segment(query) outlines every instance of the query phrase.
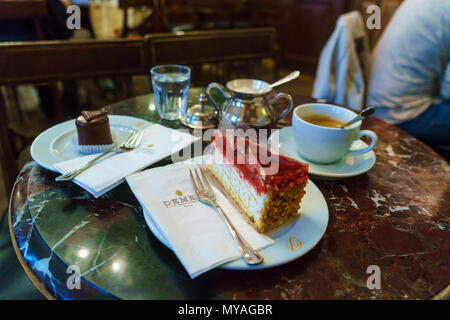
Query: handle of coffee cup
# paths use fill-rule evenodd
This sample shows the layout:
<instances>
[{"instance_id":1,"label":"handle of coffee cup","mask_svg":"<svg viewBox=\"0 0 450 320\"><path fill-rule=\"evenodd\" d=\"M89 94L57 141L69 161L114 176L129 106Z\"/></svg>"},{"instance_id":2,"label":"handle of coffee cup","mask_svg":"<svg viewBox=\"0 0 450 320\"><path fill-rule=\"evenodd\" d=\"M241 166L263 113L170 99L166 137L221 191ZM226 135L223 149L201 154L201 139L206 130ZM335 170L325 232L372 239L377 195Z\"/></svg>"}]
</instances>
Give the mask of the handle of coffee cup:
<instances>
[{"instance_id":1,"label":"handle of coffee cup","mask_svg":"<svg viewBox=\"0 0 450 320\"><path fill-rule=\"evenodd\" d=\"M273 97L275 98L272 98L271 103L275 103L277 100L284 99L288 100L288 106L280 115L276 121L277 122L283 118L286 114L290 112L293 106L293 100L291 95L286 93L278 93L278 94Z\"/></svg>"},{"instance_id":2,"label":"handle of coffee cup","mask_svg":"<svg viewBox=\"0 0 450 320\"><path fill-rule=\"evenodd\" d=\"M366 153L370 151L375 147L377 140L377 136L375 132L368 130L361 130L359 133L357 140L364 136L367 136L371 138L371 143L368 147L356 150L350 151L348 154L348 156L354 156Z\"/></svg>"},{"instance_id":3,"label":"handle of coffee cup","mask_svg":"<svg viewBox=\"0 0 450 320\"><path fill-rule=\"evenodd\" d=\"M219 105L216 101L211 94L211 90L215 88L219 90L226 99L231 98L231 97L226 90L226 88L222 85L214 82L209 84L206 90L206 95L208 99L218 112L220 116L221 112L221 109Z\"/></svg>"}]
</instances>

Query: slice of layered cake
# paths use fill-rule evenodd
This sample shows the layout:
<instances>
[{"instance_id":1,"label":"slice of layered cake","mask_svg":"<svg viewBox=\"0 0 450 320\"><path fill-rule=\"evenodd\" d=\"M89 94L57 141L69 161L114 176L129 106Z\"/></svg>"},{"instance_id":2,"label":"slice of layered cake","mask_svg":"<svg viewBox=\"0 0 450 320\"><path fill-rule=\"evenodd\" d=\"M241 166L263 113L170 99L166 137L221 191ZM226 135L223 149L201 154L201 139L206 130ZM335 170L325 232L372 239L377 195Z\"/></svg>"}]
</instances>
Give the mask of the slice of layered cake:
<instances>
[{"instance_id":1,"label":"slice of layered cake","mask_svg":"<svg viewBox=\"0 0 450 320\"><path fill-rule=\"evenodd\" d=\"M305 193L305 189L308 179L308 165L282 155L274 154L262 146L250 141L249 139L217 133L213 138L213 163L207 166L210 174L227 198L232 201L250 224L259 232L264 233L278 226L297 213L302 199ZM261 155L265 155L264 161L262 161Z\"/></svg>"}]
</instances>

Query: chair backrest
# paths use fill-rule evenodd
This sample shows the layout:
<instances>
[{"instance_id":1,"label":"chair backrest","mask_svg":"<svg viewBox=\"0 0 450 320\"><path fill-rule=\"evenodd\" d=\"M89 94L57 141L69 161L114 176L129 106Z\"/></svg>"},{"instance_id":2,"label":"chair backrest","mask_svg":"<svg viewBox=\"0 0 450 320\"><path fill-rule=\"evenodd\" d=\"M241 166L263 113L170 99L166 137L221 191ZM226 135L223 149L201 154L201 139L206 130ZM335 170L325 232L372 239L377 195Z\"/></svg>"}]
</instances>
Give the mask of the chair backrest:
<instances>
[{"instance_id":1,"label":"chair backrest","mask_svg":"<svg viewBox=\"0 0 450 320\"><path fill-rule=\"evenodd\" d=\"M232 64L236 62L256 61L265 58L275 58L276 46L276 31L272 28L254 28L250 29L219 30L186 32L181 34L153 34L146 36L151 60L151 65L172 64L196 65L209 64L226 63L225 71L227 75L220 77L215 74L216 80L226 79L232 70ZM248 74L247 76L258 76L255 74ZM199 76L198 71L192 76ZM243 64L245 68L249 64Z\"/></svg>"},{"instance_id":2,"label":"chair backrest","mask_svg":"<svg viewBox=\"0 0 450 320\"><path fill-rule=\"evenodd\" d=\"M49 83L62 80L128 76L126 84L128 97L132 95L131 76L137 74L146 74L150 65L145 42L142 38L135 40L117 40L101 41L95 40L73 41L40 41L32 42L0 43L0 86L30 83ZM62 121L62 108L59 98L54 97L56 105L55 110L58 119ZM53 88L53 95L57 96L56 84Z\"/></svg>"},{"instance_id":3,"label":"chair backrest","mask_svg":"<svg viewBox=\"0 0 450 320\"><path fill-rule=\"evenodd\" d=\"M262 58L275 56L276 32L274 28L256 28L254 29L216 30L208 31L199 31L187 32L180 34L153 34L146 36L149 46L152 65L171 63L192 64Z\"/></svg>"},{"instance_id":4,"label":"chair backrest","mask_svg":"<svg viewBox=\"0 0 450 320\"><path fill-rule=\"evenodd\" d=\"M148 71L149 59L146 53L144 40L114 40L108 41L86 40L84 41L44 41L12 43L0 43L0 85L8 85L47 82L60 80L79 79L114 76L130 76L136 74L143 74Z\"/></svg>"}]
</instances>

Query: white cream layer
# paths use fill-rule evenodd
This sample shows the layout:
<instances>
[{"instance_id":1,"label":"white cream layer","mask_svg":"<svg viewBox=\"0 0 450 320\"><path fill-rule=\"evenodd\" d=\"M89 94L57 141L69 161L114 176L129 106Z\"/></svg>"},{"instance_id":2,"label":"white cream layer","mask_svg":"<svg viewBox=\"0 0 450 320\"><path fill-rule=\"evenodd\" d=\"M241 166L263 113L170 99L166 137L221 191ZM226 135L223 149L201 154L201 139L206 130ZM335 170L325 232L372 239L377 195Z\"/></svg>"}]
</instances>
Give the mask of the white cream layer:
<instances>
[{"instance_id":1,"label":"white cream layer","mask_svg":"<svg viewBox=\"0 0 450 320\"><path fill-rule=\"evenodd\" d=\"M265 194L258 195L253 186L241 178L237 169L232 164L224 164L222 157L218 152L214 152L214 163L210 167L220 182L225 186L229 186L234 194L238 195L247 208L247 214L254 217L256 223L258 224L258 221L261 217L261 212L267 200L268 196Z\"/></svg>"}]
</instances>

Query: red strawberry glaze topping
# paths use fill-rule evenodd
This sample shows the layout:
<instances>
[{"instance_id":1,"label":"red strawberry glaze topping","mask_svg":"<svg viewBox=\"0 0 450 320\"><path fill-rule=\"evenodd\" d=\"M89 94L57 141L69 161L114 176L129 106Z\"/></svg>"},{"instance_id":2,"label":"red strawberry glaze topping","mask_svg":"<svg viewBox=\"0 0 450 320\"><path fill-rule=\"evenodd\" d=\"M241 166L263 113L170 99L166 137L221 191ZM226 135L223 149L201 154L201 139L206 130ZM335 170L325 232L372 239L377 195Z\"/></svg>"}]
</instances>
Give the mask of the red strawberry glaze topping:
<instances>
[{"instance_id":1,"label":"red strawberry glaze topping","mask_svg":"<svg viewBox=\"0 0 450 320\"><path fill-rule=\"evenodd\" d=\"M293 187L308 180L308 165L282 155L273 153L266 148L249 140L248 138L244 138L217 133L212 140L216 151L220 152L226 164L232 164L238 171L241 178L249 183L254 187L258 194L269 193Z\"/></svg>"}]
</instances>

